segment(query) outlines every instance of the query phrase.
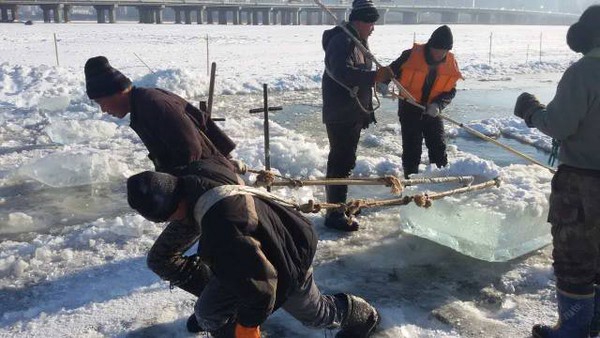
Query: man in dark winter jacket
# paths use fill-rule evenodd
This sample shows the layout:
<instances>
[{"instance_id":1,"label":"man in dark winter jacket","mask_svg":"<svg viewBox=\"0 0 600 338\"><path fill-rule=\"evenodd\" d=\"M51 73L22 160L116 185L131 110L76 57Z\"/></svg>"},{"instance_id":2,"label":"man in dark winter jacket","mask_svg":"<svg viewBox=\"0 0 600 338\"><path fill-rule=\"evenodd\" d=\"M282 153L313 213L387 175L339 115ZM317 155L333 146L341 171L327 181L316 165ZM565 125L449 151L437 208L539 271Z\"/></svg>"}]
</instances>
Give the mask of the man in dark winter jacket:
<instances>
[{"instance_id":1,"label":"man in dark winter jacket","mask_svg":"<svg viewBox=\"0 0 600 338\"><path fill-rule=\"evenodd\" d=\"M226 338L260 338L260 326L272 312L281 307L305 325L317 328L342 328L336 337L368 337L378 324L379 318L377 311L362 298L346 294L322 295L313 280L312 263L317 245L317 236L311 223L298 212L271 199L272 195L261 190L243 186L221 185L208 177L196 175L177 177L168 174L153 172L143 172L129 178L127 183L128 201L131 207L148 219L156 222L175 220L198 228L201 234L199 258L209 266L213 274L197 301L194 314L187 321L188 330L193 332L208 331L213 337Z\"/></svg>"},{"instance_id":2,"label":"man in dark winter jacket","mask_svg":"<svg viewBox=\"0 0 600 338\"><path fill-rule=\"evenodd\" d=\"M536 128L560 142L559 160L560 164L552 182L548 220L551 224L551 232L553 239L553 265L556 278L556 295L558 306L558 322L557 326L535 325L532 333L535 338L572 338L597 337L600 331L600 207L600 100L600 5L588 7L577 22L568 29L567 42L572 51L583 53L583 57L568 68L559 82L555 97L546 107L528 92L520 95L515 106L515 115L524 119L528 126Z\"/></svg>"},{"instance_id":3,"label":"man in dark winter jacket","mask_svg":"<svg viewBox=\"0 0 600 338\"><path fill-rule=\"evenodd\" d=\"M158 171L179 175L190 169L189 165L198 161L208 162L222 170L233 172L234 168L231 162L226 158L235 145L214 123L207 114L173 93L158 88L140 88L132 86L130 79L111 66L104 56L89 58L85 65L86 89L88 97L98 103L103 111L117 118L121 119L130 113L130 126L139 136L149 151L149 157ZM207 270L198 265L196 256L186 257L183 253L200 238L196 228L188 228L177 222L172 222L166 227L148 253L147 263L150 268L162 278L181 288L199 296L200 290L194 279L202 280L208 278L204 275ZM221 183L228 184L242 184L241 178Z\"/></svg>"},{"instance_id":4,"label":"man in dark winter jacket","mask_svg":"<svg viewBox=\"0 0 600 338\"><path fill-rule=\"evenodd\" d=\"M340 26L323 32L322 45L325 52L325 71L322 78L323 112L323 121L326 126L330 149L327 164L327 178L347 178L355 165L357 148L360 136L361 130L368 127L371 122L375 122L372 101L372 88L375 82L381 80L387 71L383 68L377 71L372 71L372 60L368 59L355 44L353 40ZM348 30L368 49L367 41L379 16L378 12L371 0L355 0L352 5L352 10L349 17L350 23L343 23ZM358 223L342 212L335 210L328 210L325 222L325 226L345 231L358 231ZM327 186L327 203L345 203L348 189L347 185Z\"/></svg>"},{"instance_id":5,"label":"man in dark winter jacket","mask_svg":"<svg viewBox=\"0 0 600 338\"><path fill-rule=\"evenodd\" d=\"M390 68L399 82L415 99L418 103L426 107L425 110L414 105L407 101L399 100L398 113L402 134L402 143L403 151L402 156L404 175L407 180L411 174L418 173L418 167L421 161L422 145L424 138L428 152L430 163L435 164L439 168L447 165L446 142L443 121L439 114L451 101L456 94L455 84L462 76L453 55L450 51L453 46L453 38L450 28L444 25L435 30L425 45L416 44L410 49L403 51L400 57L390 64Z\"/></svg>"}]
</instances>

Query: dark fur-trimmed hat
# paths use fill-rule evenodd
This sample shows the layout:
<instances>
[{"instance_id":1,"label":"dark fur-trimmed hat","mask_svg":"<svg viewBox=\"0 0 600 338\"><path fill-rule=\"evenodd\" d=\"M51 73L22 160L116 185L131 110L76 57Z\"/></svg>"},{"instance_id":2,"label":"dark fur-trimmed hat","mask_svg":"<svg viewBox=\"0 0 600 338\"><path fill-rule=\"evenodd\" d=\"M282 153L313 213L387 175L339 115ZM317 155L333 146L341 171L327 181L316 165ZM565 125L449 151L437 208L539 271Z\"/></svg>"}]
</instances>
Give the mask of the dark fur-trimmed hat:
<instances>
[{"instance_id":1,"label":"dark fur-trimmed hat","mask_svg":"<svg viewBox=\"0 0 600 338\"><path fill-rule=\"evenodd\" d=\"M598 46L599 42L596 40L600 39L600 5L594 5L587 8L576 23L571 25L567 33L567 43L573 51L585 54L594 48Z\"/></svg>"},{"instance_id":2,"label":"dark fur-trimmed hat","mask_svg":"<svg viewBox=\"0 0 600 338\"><path fill-rule=\"evenodd\" d=\"M109 64L107 58L103 56L97 56L87 60L84 69L86 81L86 90L87 94L90 99L95 99L103 97L110 96L123 91L132 85L131 80Z\"/></svg>"}]
</instances>

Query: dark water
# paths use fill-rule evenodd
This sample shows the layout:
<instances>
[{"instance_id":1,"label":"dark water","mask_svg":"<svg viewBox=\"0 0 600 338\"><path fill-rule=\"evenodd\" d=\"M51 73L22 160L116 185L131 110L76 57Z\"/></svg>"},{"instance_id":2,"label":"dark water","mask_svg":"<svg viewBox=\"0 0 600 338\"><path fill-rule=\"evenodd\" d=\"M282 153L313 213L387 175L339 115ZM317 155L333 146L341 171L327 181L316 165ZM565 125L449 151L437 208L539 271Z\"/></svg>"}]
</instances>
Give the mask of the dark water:
<instances>
[{"instance_id":1,"label":"dark water","mask_svg":"<svg viewBox=\"0 0 600 338\"><path fill-rule=\"evenodd\" d=\"M528 91L537 94L541 102L548 102L555 92L556 82L544 81L531 86L518 88L478 89L459 90L451 105L444 111L447 115L458 122L465 123L491 118L504 118L513 116L513 108L516 99L521 92ZM294 129L309 137L320 145L327 146L327 138L324 126L321 121L321 108L319 104L300 104L296 103L284 106L284 110L271 114L271 120L287 128ZM390 125L398 124L397 111L397 101L383 97L380 108L375 112L378 124L367 129L363 135L363 141L366 134L372 134L379 138L385 138L389 141L383 147L359 147L359 153L364 155L376 153L401 155L401 142L399 133L391 130ZM491 160L501 166L528 163L527 161L490 142L469 135L465 137L449 138L447 144L456 145L460 151L471 153L485 159ZM496 140L525 154L543 163L547 162L549 154L531 146L509 138L500 137ZM446 122L447 128L452 127L451 123ZM390 147L390 144L398 147Z\"/></svg>"}]
</instances>

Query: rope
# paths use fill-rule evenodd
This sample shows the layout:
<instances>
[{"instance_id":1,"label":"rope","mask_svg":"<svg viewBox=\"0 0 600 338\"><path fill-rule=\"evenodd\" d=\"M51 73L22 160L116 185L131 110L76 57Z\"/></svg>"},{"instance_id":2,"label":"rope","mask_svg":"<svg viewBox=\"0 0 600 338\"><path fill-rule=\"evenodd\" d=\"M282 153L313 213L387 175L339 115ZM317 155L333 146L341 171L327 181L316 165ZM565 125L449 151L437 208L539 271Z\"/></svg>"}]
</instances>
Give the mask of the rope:
<instances>
[{"instance_id":1,"label":"rope","mask_svg":"<svg viewBox=\"0 0 600 338\"><path fill-rule=\"evenodd\" d=\"M325 178L309 180L300 180L283 177L264 170L246 170L257 174L256 180L253 186L261 187L286 186L296 188L307 186L328 185L383 185L387 187L391 187L391 194L401 195L405 186L412 186L420 184L438 184L443 183L458 182L464 185L470 185L475 179L471 176L445 177L421 178L401 180L399 178L390 175L376 178ZM281 181L275 181L276 177L281 178Z\"/></svg>"},{"instance_id":2,"label":"rope","mask_svg":"<svg viewBox=\"0 0 600 338\"><path fill-rule=\"evenodd\" d=\"M348 91L350 97L354 99L362 111L369 114L373 114L380 106L380 101L376 91L371 89L373 93L376 100L376 106L374 106L372 110L365 108L360 101L358 95L359 87L355 86L351 88L347 86L336 78L333 75L329 70L326 65L325 71L330 78L339 85Z\"/></svg>"},{"instance_id":3,"label":"rope","mask_svg":"<svg viewBox=\"0 0 600 338\"><path fill-rule=\"evenodd\" d=\"M322 210L332 209L336 209L350 215L354 215L362 209L367 208L390 206L400 206L407 205L413 202L418 206L424 208L432 207L433 201L445 197L468 192L480 190L492 187L499 187L501 183L500 177L495 179L475 185L471 185L461 188L446 191L438 193L420 194L393 199L379 200L368 200L362 199L352 200L346 203L316 203L311 199L307 203L299 205L295 204L295 209L304 213L316 213ZM289 202L287 204L294 204Z\"/></svg>"}]
</instances>

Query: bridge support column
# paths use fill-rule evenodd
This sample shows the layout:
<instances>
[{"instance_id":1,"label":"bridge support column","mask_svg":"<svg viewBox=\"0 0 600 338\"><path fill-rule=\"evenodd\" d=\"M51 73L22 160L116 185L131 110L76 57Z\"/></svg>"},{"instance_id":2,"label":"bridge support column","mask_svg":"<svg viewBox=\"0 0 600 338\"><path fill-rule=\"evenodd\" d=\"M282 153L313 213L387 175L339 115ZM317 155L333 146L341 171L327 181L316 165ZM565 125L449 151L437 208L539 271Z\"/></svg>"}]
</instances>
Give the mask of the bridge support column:
<instances>
[{"instance_id":1,"label":"bridge support column","mask_svg":"<svg viewBox=\"0 0 600 338\"><path fill-rule=\"evenodd\" d=\"M232 21L233 25L239 25L240 23L241 16L240 9L238 8L233 8L232 11Z\"/></svg>"},{"instance_id":2,"label":"bridge support column","mask_svg":"<svg viewBox=\"0 0 600 338\"><path fill-rule=\"evenodd\" d=\"M227 10L222 8L218 10L218 24L223 25L227 25Z\"/></svg>"},{"instance_id":3,"label":"bridge support column","mask_svg":"<svg viewBox=\"0 0 600 338\"><path fill-rule=\"evenodd\" d=\"M376 23L378 25L383 25L386 23L387 15L389 11L388 9L379 9L378 11L380 15L380 17Z\"/></svg>"},{"instance_id":4,"label":"bridge support column","mask_svg":"<svg viewBox=\"0 0 600 338\"><path fill-rule=\"evenodd\" d=\"M489 13L479 13L475 15L475 20L477 24L490 24L492 20L492 15Z\"/></svg>"},{"instance_id":5,"label":"bridge support column","mask_svg":"<svg viewBox=\"0 0 600 338\"><path fill-rule=\"evenodd\" d=\"M206 22L205 13L205 9L202 7L201 7L197 9L197 24L202 24Z\"/></svg>"},{"instance_id":6,"label":"bridge support column","mask_svg":"<svg viewBox=\"0 0 600 338\"><path fill-rule=\"evenodd\" d=\"M184 9L183 12L184 12L185 24L191 24L192 18L192 11L189 9Z\"/></svg>"},{"instance_id":7,"label":"bridge support column","mask_svg":"<svg viewBox=\"0 0 600 338\"><path fill-rule=\"evenodd\" d=\"M154 20L157 24L162 24L164 20L163 17L163 12L164 6L165 5L154 8L151 10L152 16Z\"/></svg>"},{"instance_id":8,"label":"bridge support column","mask_svg":"<svg viewBox=\"0 0 600 338\"><path fill-rule=\"evenodd\" d=\"M18 20L18 5L0 5L0 22L13 22L17 20Z\"/></svg>"},{"instance_id":9,"label":"bridge support column","mask_svg":"<svg viewBox=\"0 0 600 338\"><path fill-rule=\"evenodd\" d=\"M108 11L108 15L109 23L116 23L116 11L117 5L112 5L106 10Z\"/></svg>"},{"instance_id":10,"label":"bridge support column","mask_svg":"<svg viewBox=\"0 0 600 338\"><path fill-rule=\"evenodd\" d=\"M442 12L441 15L441 23L457 23L459 15L458 12Z\"/></svg>"},{"instance_id":11,"label":"bridge support column","mask_svg":"<svg viewBox=\"0 0 600 338\"><path fill-rule=\"evenodd\" d=\"M174 11L175 9L175 22L176 24L180 24L182 23L181 12L179 8L175 8Z\"/></svg>"},{"instance_id":12,"label":"bridge support column","mask_svg":"<svg viewBox=\"0 0 600 338\"><path fill-rule=\"evenodd\" d=\"M419 20L418 17L418 13L416 12L402 12L402 24L417 24Z\"/></svg>"},{"instance_id":13,"label":"bridge support column","mask_svg":"<svg viewBox=\"0 0 600 338\"><path fill-rule=\"evenodd\" d=\"M262 11L262 24L265 25L271 25L271 20L270 18L271 14L271 10L269 9Z\"/></svg>"},{"instance_id":14,"label":"bridge support column","mask_svg":"<svg viewBox=\"0 0 600 338\"><path fill-rule=\"evenodd\" d=\"M207 24L213 24L214 22L213 15L214 17L214 10L212 9L207 8L206 11L207 20Z\"/></svg>"},{"instance_id":15,"label":"bridge support column","mask_svg":"<svg viewBox=\"0 0 600 338\"><path fill-rule=\"evenodd\" d=\"M63 18L65 23L67 23L71 21L71 15L72 5L64 5L63 10Z\"/></svg>"}]
</instances>

